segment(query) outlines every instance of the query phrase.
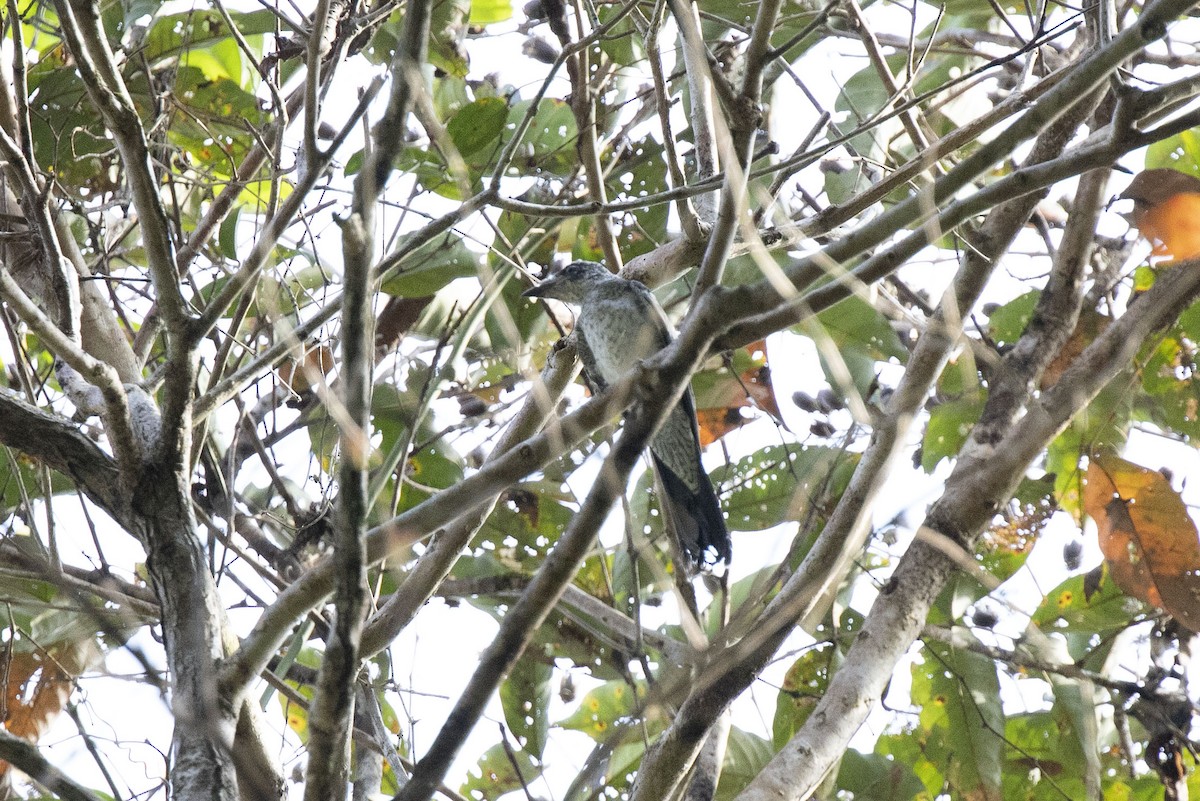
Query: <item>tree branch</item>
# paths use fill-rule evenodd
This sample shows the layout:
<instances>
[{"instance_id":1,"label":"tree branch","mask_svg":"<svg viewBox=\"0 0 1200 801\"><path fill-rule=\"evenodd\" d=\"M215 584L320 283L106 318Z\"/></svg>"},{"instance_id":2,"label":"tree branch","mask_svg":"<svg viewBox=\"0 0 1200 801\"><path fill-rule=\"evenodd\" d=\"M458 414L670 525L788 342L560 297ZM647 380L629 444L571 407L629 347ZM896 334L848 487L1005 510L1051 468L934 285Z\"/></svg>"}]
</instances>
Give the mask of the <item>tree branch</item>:
<instances>
[{"instance_id":1,"label":"tree branch","mask_svg":"<svg viewBox=\"0 0 1200 801\"><path fill-rule=\"evenodd\" d=\"M82 350L79 345L54 325L24 292L4 266L0 265L0 295L39 338L48 349L100 390L105 414L106 432L118 464L129 481L142 463L143 448L132 426L129 399L116 371L108 365L93 358ZM87 408L84 413L91 414L98 410Z\"/></svg>"},{"instance_id":2,"label":"tree branch","mask_svg":"<svg viewBox=\"0 0 1200 801\"><path fill-rule=\"evenodd\" d=\"M417 95L424 90L419 66L425 63L432 0L420 0L407 5L401 42L393 62L393 90L364 167L356 180L352 214L342 223L344 275L341 387L345 418L338 432L342 453L334 534L335 615L321 667L310 717L310 750L324 758L309 761L304 797L309 801L321 801L342 795L349 776L350 735L353 727L356 677L359 669L361 637L370 598L367 582L366 524L372 501L368 487L371 450L371 406L374 367L373 260L377 203L393 161L404 141L405 122ZM310 83L319 67L317 27L314 31L309 51ZM305 141L310 158L316 160L315 117L311 112Z\"/></svg>"},{"instance_id":3,"label":"tree branch","mask_svg":"<svg viewBox=\"0 0 1200 801\"><path fill-rule=\"evenodd\" d=\"M128 183L139 217L147 260L170 335L180 333L188 316L175 271L174 247L140 118L116 65L99 20L97 6L88 0L55 0L62 31L90 97L112 133L123 162Z\"/></svg>"},{"instance_id":4,"label":"tree branch","mask_svg":"<svg viewBox=\"0 0 1200 801\"><path fill-rule=\"evenodd\" d=\"M634 794L634 801L663 797L680 781L703 744L702 734L763 669L796 623L809 626L822 617L854 554L859 554L868 534L874 502L908 438L909 431L948 358L961 341L963 314L975 305L994 270L1039 201L1036 195L1023 195L995 206L974 236L953 285L919 341L882 418L874 425L872 438L834 512L804 560L760 617L739 633L727 633L727 640L738 642L736 649L711 660L704 673L704 680L680 708L672 724L645 761ZM1073 113L1039 138L1028 160L1033 163L1050 159L1065 147L1079 122L1092 112L1089 106ZM733 654L743 654L740 664Z\"/></svg>"},{"instance_id":5,"label":"tree branch","mask_svg":"<svg viewBox=\"0 0 1200 801\"><path fill-rule=\"evenodd\" d=\"M450 525L434 533L428 547L397 590L371 619L363 636L363 654L373 655L387 646L411 621L417 612L442 584L465 547L486 520L498 498L497 493L475 512L461 517ZM541 429L552 414L562 393L579 372L573 348L558 348L548 362L540 377L534 384L521 409L505 431L485 463L490 464Z\"/></svg>"},{"instance_id":6,"label":"tree branch","mask_svg":"<svg viewBox=\"0 0 1200 801\"><path fill-rule=\"evenodd\" d=\"M593 545L598 531L618 497L624 494L632 468L685 389L696 361L670 374L648 375L663 382L641 398L642 402L628 417L620 437L602 466L597 481L522 595L501 621L499 632L480 657L479 665L426 755L416 765L409 783L394 797L394 801L425 801L443 779L455 756L480 718L489 699L524 651L574 576ZM689 352L696 356L705 349L699 348Z\"/></svg>"},{"instance_id":7,"label":"tree branch","mask_svg":"<svg viewBox=\"0 0 1200 801\"><path fill-rule=\"evenodd\" d=\"M1200 270L1183 268L1166 271L1138 303L1097 338L1029 412L999 440L983 443L972 438L947 482L945 492L930 510L925 525L969 547L1038 453L1112 378L1125 369L1149 335L1174 320L1200 293ZM740 796L748 801L802 798L815 787L881 694L896 663L920 631L930 607L955 568L951 560L934 547L917 540L901 560L895 574L883 590L846 659L847 669L838 672L806 724Z\"/></svg>"},{"instance_id":8,"label":"tree branch","mask_svg":"<svg viewBox=\"0 0 1200 801\"><path fill-rule=\"evenodd\" d=\"M87 497L125 527L130 528L120 485L120 475L117 464L70 421L45 412L6 392L0 392L0 442L23 453L72 478Z\"/></svg>"},{"instance_id":9,"label":"tree branch","mask_svg":"<svg viewBox=\"0 0 1200 801\"><path fill-rule=\"evenodd\" d=\"M15 766L48 791L68 801L100 801L100 797L73 781L43 757L35 745L25 741L0 728L0 757Z\"/></svg>"},{"instance_id":10,"label":"tree branch","mask_svg":"<svg viewBox=\"0 0 1200 801\"><path fill-rule=\"evenodd\" d=\"M383 525L368 531L367 546L369 564L374 564L486 504L490 498L528 474L543 468L575 446L585 437L614 418L632 399L633 376L631 376L557 421L541 433L519 444L459 483L442 491ZM232 697L266 666L270 658L285 639L295 621L323 600L333 589L333 570L331 561L326 558L285 589L264 612L237 652L227 660L219 682L222 694Z\"/></svg>"}]
</instances>

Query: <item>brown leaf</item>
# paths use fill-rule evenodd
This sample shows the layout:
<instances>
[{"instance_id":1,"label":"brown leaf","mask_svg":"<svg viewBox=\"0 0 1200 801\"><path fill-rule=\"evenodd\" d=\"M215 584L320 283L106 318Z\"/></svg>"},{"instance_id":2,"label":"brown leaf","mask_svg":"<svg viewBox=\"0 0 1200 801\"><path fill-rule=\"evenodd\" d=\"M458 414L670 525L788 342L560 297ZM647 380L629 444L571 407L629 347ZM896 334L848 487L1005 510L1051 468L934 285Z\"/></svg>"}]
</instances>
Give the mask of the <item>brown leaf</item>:
<instances>
[{"instance_id":1,"label":"brown leaf","mask_svg":"<svg viewBox=\"0 0 1200 801\"><path fill-rule=\"evenodd\" d=\"M325 376L329 375L334 366L334 353L328 345L314 343L308 347L302 358L280 366L277 370L278 379L296 394L301 395L310 390Z\"/></svg>"},{"instance_id":2,"label":"brown leaf","mask_svg":"<svg viewBox=\"0 0 1200 801\"><path fill-rule=\"evenodd\" d=\"M1100 546L1112 576L1123 592L1165 610L1191 631L1200 630L1200 537L1183 501L1162 474L1108 454L1091 457L1084 494L1084 507L1097 523Z\"/></svg>"},{"instance_id":3,"label":"brown leaf","mask_svg":"<svg viewBox=\"0 0 1200 801\"><path fill-rule=\"evenodd\" d=\"M737 407L719 408L702 409L697 411L701 448L705 447L748 422L748 418L743 417Z\"/></svg>"},{"instance_id":4,"label":"brown leaf","mask_svg":"<svg viewBox=\"0 0 1200 801\"><path fill-rule=\"evenodd\" d=\"M765 339L747 345L745 349L753 357L758 364L744 371L741 376L747 391L755 406L765 411L778 421L783 422L782 415L774 392L768 360Z\"/></svg>"},{"instance_id":5,"label":"brown leaf","mask_svg":"<svg viewBox=\"0 0 1200 801\"><path fill-rule=\"evenodd\" d=\"M70 695L75 679L95 661L99 653L92 639L80 642L64 643L33 652L17 651L0 656L0 674L8 680L4 693L4 727L8 733L34 743L40 739L63 708ZM0 759L0 777L7 772L10 764Z\"/></svg>"},{"instance_id":6,"label":"brown leaf","mask_svg":"<svg viewBox=\"0 0 1200 801\"><path fill-rule=\"evenodd\" d=\"M432 302L434 295L409 298L391 297L377 318L375 334L375 348L385 350L393 346L403 334L407 333L417 321L424 310Z\"/></svg>"},{"instance_id":7,"label":"brown leaf","mask_svg":"<svg viewBox=\"0 0 1200 801\"><path fill-rule=\"evenodd\" d=\"M738 411L743 408L752 407L763 410L782 424L782 417L772 384L765 340L759 340L734 353L732 363L733 369L724 366L708 377L704 391L697 396L697 416L700 427L701 445L706 446L746 423L748 419Z\"/></svg>"}]
</instances>

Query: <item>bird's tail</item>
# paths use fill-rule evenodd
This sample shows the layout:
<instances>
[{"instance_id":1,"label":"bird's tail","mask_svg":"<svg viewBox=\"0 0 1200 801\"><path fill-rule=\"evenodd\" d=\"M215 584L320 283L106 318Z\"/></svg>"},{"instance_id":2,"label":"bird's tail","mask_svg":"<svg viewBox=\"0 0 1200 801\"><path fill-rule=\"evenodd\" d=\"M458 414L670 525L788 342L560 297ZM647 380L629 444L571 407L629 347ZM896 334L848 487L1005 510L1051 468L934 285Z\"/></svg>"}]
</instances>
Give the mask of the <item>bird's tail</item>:
<instances>
[{"instance_id":1,"label":"bird's tail","mask_svg":"<svg viewBox=\"0 0 1200 801\"><path fill-rule=\"evenodd\" d=\"M662 487L662 505L668 529L675 532L681 554L689 561L689 568L698 564L729 563L731 556L731 540L716 494L707 476L701 473L698 490L691 489L656 455L651 453L653 464Z\"/></svg>"}]
</instances>

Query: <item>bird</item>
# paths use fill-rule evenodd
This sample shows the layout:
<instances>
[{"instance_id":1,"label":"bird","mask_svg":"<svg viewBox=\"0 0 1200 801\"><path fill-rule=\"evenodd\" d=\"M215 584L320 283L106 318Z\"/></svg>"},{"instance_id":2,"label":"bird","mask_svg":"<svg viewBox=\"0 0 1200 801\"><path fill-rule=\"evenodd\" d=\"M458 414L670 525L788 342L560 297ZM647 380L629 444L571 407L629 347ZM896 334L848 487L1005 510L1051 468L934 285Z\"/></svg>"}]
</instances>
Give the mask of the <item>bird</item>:
<instances>
[{"instance_id":1,"label":"bird","mask_svg":"<svg viewBox=\"0 0 1200 801\"><path fill-rule=\"evenodd\" d=\"M587 379L596 390L602 390L628 374L639 362L665 348L672 339L672 329L662 308L646 285L617 276L600 263L576 260L522 294L530 298L551 298L579 308L575 324L576 347ZM697 564L729 563L733 547L714 487L703 467L694 399L689 387L649 443L651 460L663 490L661 501L669 529L673 530L689 570Z\"/></svg>"},{"instance_id":2,"label":"bird","mask_svg":"<svg viewBox=\"0 0 1200 801\"><path fill-rule=\"evenodd\" d=\"M1144 237L1152 243L1156 255L1169 257L1176 262L1200 256L1200 178L1174 169L1157 168L1139 172L1120 198L1134 200L1134 209L1129 219Z\"/></svg>"}]
</instances>

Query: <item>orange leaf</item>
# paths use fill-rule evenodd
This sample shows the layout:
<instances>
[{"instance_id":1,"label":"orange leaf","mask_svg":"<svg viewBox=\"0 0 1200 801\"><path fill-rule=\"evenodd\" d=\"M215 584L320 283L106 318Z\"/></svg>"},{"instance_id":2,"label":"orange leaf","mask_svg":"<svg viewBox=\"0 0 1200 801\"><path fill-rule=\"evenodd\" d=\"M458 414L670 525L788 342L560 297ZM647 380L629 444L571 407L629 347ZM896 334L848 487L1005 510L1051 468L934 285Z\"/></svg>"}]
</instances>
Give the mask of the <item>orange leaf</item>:
<instances>
[{"instance_id":1,"label":"orange leaf","mask_svg":"<svg viewBox=\"0 0 1200 801\"><path fill-rule=\"evenodd\" d=\"M746 407L753 407L763 410L782 423L782 416L774 393L768 361L765 340L759 340L734 353L731 361L717 370L705 373L697 382L697 413L702 448L750 421L737 410Z\"/></svg>"},{"instance_id":2,"label":"orange leaf","mask_svg":"<svg viewBox=\"0 0 1200 801\"><path fill-rule=\"evenodd\" d=\"M33 743L37 742L63 708L70 695L75 678L87 668L98 655L94 641L65 643L34 652L17 651L0 656L4 663L0 672L8 680L4 692L4 714L3 727L9 733ZM7 762L0 760L0 776L5 775L9 766Z\"/></svg>"},{"instance_id":3,"label":"orange leaf","mask_svg":"<svg viewBox=\"0 0 1200 801\"><path fill-rule=\"evenodd\" d=\"M729 408L714 408L697 410L697 419L699 426L700 442L701 448L705 447L748 422L748 419L743 417L737 407Z\"/></svg>"},{"instance_id":4,"label":"orange leaf","mask_svg":"<svg viewBox=\"0 0 1200 801\"><path fill-rule=\"evenodd\" d=\"M1154 252L1159 255L1167 256L1175 260L1184 260L1200 255L1200 193L1184 193L1173 196L1146 214L1139 229L1145 237L1155 243Z\"/></svg>"},{"instance_id":5,"label":"orange leaf","mask_svg":"<svg viewBox=\"0 0 1200 801\"><path fill-rule=\"evenodd\" d=\"M1191 631L1200 630L1200 538L1183 501L1162 474L1108 454L1091 457L1084 494L1084 507L1097 523L1100 546L1116 584L1127 594L1165 610Z\"/></svg>"}]
</instances>

